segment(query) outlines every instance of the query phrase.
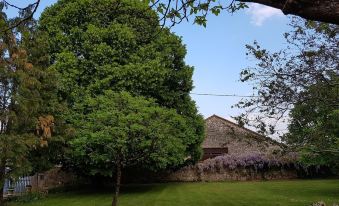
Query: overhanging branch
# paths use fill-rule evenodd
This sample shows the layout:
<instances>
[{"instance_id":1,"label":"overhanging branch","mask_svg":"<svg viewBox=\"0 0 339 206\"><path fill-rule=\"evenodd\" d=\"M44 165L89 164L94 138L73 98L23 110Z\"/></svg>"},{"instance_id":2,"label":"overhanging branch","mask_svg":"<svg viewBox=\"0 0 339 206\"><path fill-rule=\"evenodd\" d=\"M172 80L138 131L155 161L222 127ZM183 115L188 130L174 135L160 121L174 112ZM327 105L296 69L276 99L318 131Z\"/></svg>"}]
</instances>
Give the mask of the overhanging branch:
<instances>
[{"instance_id":1,"label":"overhanging branch","mask_svg":"<svg viewBox=\"0 0 339 206\"><path fill-rule=\"evenodd\" d=\"M28 17L23 18L14 24L7 27L7 28L0 30L0 33L6 32L15 28L19 26L25 22L33 18L33 16L35 13L36 12L41 0L35 0L37 1L31 4L26 7L22 8L10 3L9 2L4 0L3 3L7 6L9 6L22 11L26 10L30 8L33 8L32 12L27 16Z\"/></svg>"},{"instance_id":2,"label":"overhanging branch","mask_svg":"<svg viewBox=\"0 0 339 206\"><path fill-rule=\"evenodd\" d=\"M279 9L286 15L290 14L299 16L309 20L320 21L328 23L339 24L339 0L236 0L240 2L257 3L275 8Z\"/></svg>"}]
</instances>

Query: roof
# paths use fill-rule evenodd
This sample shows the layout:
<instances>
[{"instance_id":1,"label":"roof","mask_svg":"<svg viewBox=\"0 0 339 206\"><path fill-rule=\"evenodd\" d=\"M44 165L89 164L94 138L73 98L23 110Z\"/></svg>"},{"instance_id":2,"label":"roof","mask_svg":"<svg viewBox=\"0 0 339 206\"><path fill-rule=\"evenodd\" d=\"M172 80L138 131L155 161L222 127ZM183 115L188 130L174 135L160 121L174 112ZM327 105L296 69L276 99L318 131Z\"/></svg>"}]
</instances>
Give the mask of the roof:
<instances>
[{"instance_id":1,"label":"roof","mask_svg":"<svg viewBox=\"0 0 339 206\"><path fill-rule=\"evenodd\" d=\"M243 127L238 124L235 123L231 121L214 114L213 115L205 119L205 122L210 119L212 118L216 118L221 120L226 123L238 128L248 133L253 134L247 137L252 138L254 138L258 140L263 140L271 143L276 145L283 146L285 145L271 138L258 133L247 128Z\"/></svg>"}]
</instances>

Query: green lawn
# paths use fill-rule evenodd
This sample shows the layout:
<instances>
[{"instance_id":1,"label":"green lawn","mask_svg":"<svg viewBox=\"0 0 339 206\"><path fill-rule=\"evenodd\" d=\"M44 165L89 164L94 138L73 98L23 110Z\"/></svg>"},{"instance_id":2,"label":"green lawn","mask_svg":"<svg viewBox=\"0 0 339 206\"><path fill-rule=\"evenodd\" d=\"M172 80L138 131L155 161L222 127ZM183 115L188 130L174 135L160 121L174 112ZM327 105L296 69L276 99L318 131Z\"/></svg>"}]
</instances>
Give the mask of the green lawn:
<instances>
[{"instance_id":1,"label":"green lawn","mask_svg":"<svg viewBox=\"0 0 339 206\"><path fill-rule=\"evenodd\" d=\"M322 200L328 204L339 203L339 180L296 180L292 181L278 181L256 182L234 182L212 183L180 183L128 186L124 188L120 197L120 206L233 206L240 206L238 205L251 206L279 205L286 206L309 205L310 203ZM55 194L50 194L48 198L27 204L10 203L10 206L105 206L109 206L111 201L111 194L108 192L90 192L74 192Z\"/></svg>"}]
</instances>

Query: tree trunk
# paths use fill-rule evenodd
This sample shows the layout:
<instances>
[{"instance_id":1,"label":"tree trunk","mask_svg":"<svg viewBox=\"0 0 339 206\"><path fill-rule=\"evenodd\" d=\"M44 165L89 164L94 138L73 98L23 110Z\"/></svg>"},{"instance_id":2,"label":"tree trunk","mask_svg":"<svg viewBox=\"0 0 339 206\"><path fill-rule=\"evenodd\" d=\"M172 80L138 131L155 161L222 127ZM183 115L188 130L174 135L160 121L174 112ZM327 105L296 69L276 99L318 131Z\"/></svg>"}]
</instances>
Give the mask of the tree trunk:
<instances>
[{"instance_id":1,"label":"tree trunk","mask_svg":"<svg viewBox=\"0 0 339 206\"><path fill-rule=\"evenodd\" d=\"M112 203L112 206L117 206L118 204L118 198L120 191L121 182L122 170L121 164L117 164L116 171L116 179L115 192Z\"/></svg>"},{"instance_id":2,"label":"tree trunk","mask_svg":"<svg viewBox=\"0 0 339 206\"><path fill-rule=\"evenodd\" d=\"M0 190L0 206L5 206L4 193L3 191L4 187L2 183L2 186L0 188L1 192Z\"/></svg>"},{"instance_id":3,"label":"tree trunk","mask_svg":"<svg viewBox=\"0 0 339 206\"><path fill-rule=\"evenodd\" d=\"M4 194L3 190L4 190L5 177L6 169L5 165L1 165L0 168L0 185L1 183L0 188L0 206L4 206L5 205Z\"/></svg>"},{"instance_id":4,"label":"tree trunk","mask_svg":"<svg viewBox=\"0 0 339 206\"><path fill-rule=\"evenodd\" d=\"M309 20L313 20L336 24L339 24L339 0L238 0L236 1L257 3L272 7L279 9L286 15L290 14L299 16Z\"/></svg>"}]
</instances>

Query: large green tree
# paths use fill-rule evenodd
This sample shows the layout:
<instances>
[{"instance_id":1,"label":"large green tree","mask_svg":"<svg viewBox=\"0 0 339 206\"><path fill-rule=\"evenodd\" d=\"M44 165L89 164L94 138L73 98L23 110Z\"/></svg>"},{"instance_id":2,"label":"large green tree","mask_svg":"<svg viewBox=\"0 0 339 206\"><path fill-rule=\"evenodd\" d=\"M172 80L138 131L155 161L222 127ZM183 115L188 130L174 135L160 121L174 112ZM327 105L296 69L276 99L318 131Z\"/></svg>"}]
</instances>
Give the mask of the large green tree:
<instances>
[{"instance_id":1,"label":"large green tree","mask_svg":"<svg viewBox=\"0 0 339 206\"><path fill-rule=\"evenodd\" d=\"M118 91L127 91L133 94L155 99L160 106L176 109L177 113L183 116L194 130L194 135L190 135L190 141L186 142L186 154L194 161L199 160L201 152L200 145L203 138L203 121L201 116L197 114L195 103L191 100L189 93L192 89L192 78L193 68L185 64L184 59L186 52L180 38L166 30L161 30L156 13L149 8L146 4L139 1L92 0L61 0L43 12L40 21L40 31L46 34L48 41L51 67L60 73L59 78L61 85L59 92L60 98L66 101L70 110L67 122L72 124L79 114L87 112L85 111L73 110L74 106L81 103L86 96L92 97L102 94L105 90Z\"/></svg>"},{"instance_id":2,"label":"large green tree","mask_svg":"<svg viewBox=\"0 0 339 206\"><path fill-rule=\"evenodd\" d=\"M110 177L116 173L116 191L112 202L112 206L116 206L120 187L122 172L124 168L137 165L144 168L154 170L161 169L182 164L187 157L186 148L188 144L194 136L194 132L186 120L174 110L158 106L153 100L148 100L142 97L135 97L126 92L116 93L107 90L104 94L93 98L85 98L83 104L80 105L80 112L84 106L87 112L79 117L75 125L78 128L76 136L78 137L71 141L71 145L74 150L72 158L77 161L75 166L92 175L102 175Z\"/></svg>"}]
</instances>

